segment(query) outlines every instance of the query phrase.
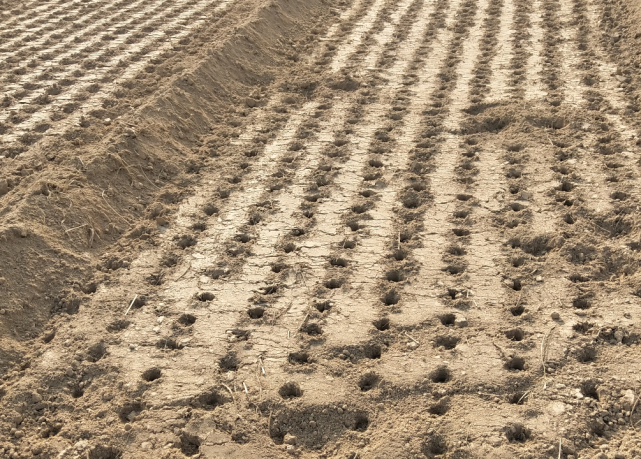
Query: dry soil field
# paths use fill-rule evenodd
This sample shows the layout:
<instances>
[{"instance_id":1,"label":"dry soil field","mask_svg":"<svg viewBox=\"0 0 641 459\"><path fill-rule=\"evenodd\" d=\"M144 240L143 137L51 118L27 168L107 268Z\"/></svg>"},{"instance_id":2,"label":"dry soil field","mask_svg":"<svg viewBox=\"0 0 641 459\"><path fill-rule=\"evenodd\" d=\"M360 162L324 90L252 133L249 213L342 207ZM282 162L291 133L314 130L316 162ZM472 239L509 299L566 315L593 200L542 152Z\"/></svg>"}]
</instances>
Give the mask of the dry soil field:
<instances>
[{"instance_id":1,"label":"dry soil field","mask_svg":"<svg viewBox=\"0 0 641 459\"><path fill-rule=\"evenodd\" d=\"M433 458L641 458L641 355L639 350L641 306L641 162L641 15L634 0L0 0L0 457L5 458Z\"/></svg>"}]
</instances>

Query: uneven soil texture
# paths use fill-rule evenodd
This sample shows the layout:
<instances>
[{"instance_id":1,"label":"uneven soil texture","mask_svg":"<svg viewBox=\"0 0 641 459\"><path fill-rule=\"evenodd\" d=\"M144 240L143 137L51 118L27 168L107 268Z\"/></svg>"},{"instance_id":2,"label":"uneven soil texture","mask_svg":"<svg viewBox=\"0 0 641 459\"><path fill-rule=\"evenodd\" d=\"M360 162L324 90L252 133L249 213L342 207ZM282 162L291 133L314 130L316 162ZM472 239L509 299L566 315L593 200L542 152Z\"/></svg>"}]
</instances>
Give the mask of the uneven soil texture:
<instances>
[{"instance_id":1,"label":"uneven soil texture","mask_svg":"<svg viewBox=\"0 0 641 459\"><path fill-rule=\"evenodd\" d=\"M633 0L3 0L0 9L0 458L368 458L631 459L641 457L641 326L641 162L641 4Z\"/></svg>"}]
</instances>

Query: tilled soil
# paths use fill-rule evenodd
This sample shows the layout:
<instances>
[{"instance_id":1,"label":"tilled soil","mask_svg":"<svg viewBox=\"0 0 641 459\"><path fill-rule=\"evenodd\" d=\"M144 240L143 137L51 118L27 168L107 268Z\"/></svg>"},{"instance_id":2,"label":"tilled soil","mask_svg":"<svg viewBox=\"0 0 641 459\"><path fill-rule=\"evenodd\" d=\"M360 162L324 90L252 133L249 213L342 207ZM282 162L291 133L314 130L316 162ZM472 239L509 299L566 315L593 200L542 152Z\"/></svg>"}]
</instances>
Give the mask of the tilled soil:
<instances>
[{"instance_id":1,"label":"tilled soil","mask_svg":"<svg viewBox=\"0 0 641 459\"><path fill-rule=\"evenodd\" d=\"M641 458L639 319L641 313L639 205L640 15L637 4L578 0L276 0L2 2L0 134L0 333L0 457L14 458L340 457L345 458Z\"/></svg>"}]
</instances>

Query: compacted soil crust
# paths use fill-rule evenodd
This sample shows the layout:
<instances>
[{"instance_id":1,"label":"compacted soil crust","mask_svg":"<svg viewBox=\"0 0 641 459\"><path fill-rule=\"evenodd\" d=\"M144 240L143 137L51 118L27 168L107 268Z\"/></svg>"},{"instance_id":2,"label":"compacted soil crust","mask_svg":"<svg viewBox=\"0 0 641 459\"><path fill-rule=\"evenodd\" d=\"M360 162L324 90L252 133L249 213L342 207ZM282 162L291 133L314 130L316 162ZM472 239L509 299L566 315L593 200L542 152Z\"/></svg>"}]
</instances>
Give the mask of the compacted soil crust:
<instances>
[{"instance_id":1,"label":"compacted soil crust","mask_svg":"<svg viewBox=\"0 0 641 459\"><path fill-rule=\"evenodd\" d=\"M0 457L12 458L436 458L641 458L640 269L641 4L636 1L560 0L51 0L0 3Z\"/></svg>"}]
</instances>

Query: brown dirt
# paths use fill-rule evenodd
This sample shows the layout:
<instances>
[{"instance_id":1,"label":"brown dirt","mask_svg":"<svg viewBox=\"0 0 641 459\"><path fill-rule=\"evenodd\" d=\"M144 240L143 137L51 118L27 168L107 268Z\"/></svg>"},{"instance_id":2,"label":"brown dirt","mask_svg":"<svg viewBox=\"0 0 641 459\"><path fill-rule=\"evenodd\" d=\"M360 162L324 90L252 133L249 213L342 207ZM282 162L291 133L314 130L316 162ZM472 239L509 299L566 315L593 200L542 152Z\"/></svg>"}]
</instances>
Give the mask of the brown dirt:
<instances>
[{"instance_id":1,"label":"brown dirt","mask_svg":"<svg viewBox=\"0 0 641 459\"><path fill-rule=\"evenodd\" d=\"M641 312L639 206L639 4L588 0L281 0L97 2L99 1L0 2L0 256L0 458L274 457L411 458L641 458L639 320Z\"/></svg>"}]
</instances>

